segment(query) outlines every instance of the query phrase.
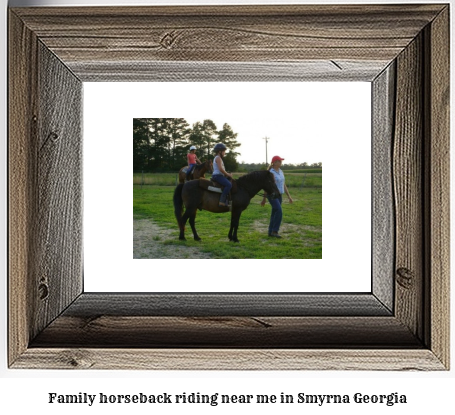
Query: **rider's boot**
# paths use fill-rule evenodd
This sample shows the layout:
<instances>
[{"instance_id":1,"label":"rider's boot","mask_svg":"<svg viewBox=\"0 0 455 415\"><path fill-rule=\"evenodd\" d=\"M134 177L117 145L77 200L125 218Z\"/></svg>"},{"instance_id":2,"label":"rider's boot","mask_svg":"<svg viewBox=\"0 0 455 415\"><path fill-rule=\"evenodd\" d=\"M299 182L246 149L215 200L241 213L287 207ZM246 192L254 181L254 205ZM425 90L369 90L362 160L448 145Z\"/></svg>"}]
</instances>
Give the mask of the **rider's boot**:
<instances>
[{"instance_id":1,"label":"rider's boot","mask_svg":"<svg viewBox=\"0 0 455 415\"><path fill-rule=\"evenodd\" d=\"M221 195L220 198L219 202L219 206L225 207L229 205L227 204L226 200L226 196Z\"/></svg>"}]
</instances>

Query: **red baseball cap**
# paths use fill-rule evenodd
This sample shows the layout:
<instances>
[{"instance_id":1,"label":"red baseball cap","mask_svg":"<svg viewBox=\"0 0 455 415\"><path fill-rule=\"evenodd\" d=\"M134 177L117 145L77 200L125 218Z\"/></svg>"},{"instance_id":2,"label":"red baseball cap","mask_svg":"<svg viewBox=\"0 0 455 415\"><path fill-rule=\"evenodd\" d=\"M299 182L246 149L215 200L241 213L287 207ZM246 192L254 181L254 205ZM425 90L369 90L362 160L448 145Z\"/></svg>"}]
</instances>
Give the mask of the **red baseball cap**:
<instances>
[{"instance_id":1,"label":"red baseball cap","mask_svg":"<svg viewBox=\"0 0 455 415\"><path fill-rule=\"evenodd\" d=\"M280 161L285 159L278 156L274 156L271 161L273 163L276 161Z\"/></svg>"}]
</instances>

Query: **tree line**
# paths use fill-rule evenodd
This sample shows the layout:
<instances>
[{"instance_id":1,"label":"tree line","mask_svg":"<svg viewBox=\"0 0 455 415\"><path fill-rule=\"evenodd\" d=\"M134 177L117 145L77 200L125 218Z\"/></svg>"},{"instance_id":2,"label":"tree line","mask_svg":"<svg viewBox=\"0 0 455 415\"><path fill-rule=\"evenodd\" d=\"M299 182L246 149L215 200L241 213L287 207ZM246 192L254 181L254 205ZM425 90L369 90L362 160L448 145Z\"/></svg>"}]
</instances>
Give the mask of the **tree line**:
<instances>
[{"instance_id":1,"label":"tree line","mask_svg":"<svg viewBox=\"0 0 455 415\"><path fill-rule=\"evenodd\" d=\"M283 170L289 170L312 169L322 169L322 162L312 163L303 162L298 164L286 163L279 167ZM242 172L248 172L267 169L271 165L268 163L239 163L237 171Z\"/></svg>"},{"instance_id":2,"label":"tree line","mask_svg":"<svg viewBox=\"0 0 455 415\"><path fill-rule=\"evenodd\" d=\"M213 158L212 149L217 142L223 142L229 149L224 159L225 168L229 171L236 171L238 167L237 157L241 154L235 151L241 145L237 140L238 133L235 133L229 124L225 123L219 131L213 120L208 119L195 123L191 126L184 118L133 118L133 172L143 172L175 171L187 164L187 156L190 146L194 145L197 149L196 154L202 163L208 158Z\"/></svg>"},{"instance_id":3,"label":"tree line","mask_svg":"<svg viewBox=\"0 0 455 415\"><path fill-rule=\"evenodd\" d=\"M226 170L231 172L240 171L247 172L266 169L270 166L265 163L239 163L237 159L240 154L235 150L242 144L237 141L238 133L235 133L229 124L224 123L222 129L218 130L214 122L209 119L194 123L191 127L184 118L133 118L133 172L158 172L177 171L187 164L187 156L189 149L192 145L197 147L196 155L203 162L208 158L213 159L212 149L216 143L223 142L229 148L224 160ZM285 163L281 169L286 170L314 168L322 168L322 163L315 163L309 164L305 162L298 164Z\"/></svg>"}]
</instances>

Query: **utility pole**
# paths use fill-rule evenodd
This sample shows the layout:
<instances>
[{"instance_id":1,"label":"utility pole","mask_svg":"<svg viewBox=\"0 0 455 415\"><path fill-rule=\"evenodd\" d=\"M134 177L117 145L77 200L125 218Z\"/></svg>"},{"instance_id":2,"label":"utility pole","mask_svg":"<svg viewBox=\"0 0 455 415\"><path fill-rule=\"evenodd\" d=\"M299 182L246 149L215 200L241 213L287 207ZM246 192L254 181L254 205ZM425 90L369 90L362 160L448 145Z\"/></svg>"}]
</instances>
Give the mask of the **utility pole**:
<instances>
[{"instance_id":1,"label":"utility pole","mask_svg":"<svg viewBox=\"0 0 455 415\"><path fill-rule=\"evenodd\" d=\"M268 137L263 137L264 141L265 139L266 151L266 167L268 163L267 147L268 141L269 140L271 139Z\"/></svg>"}]
</instances>

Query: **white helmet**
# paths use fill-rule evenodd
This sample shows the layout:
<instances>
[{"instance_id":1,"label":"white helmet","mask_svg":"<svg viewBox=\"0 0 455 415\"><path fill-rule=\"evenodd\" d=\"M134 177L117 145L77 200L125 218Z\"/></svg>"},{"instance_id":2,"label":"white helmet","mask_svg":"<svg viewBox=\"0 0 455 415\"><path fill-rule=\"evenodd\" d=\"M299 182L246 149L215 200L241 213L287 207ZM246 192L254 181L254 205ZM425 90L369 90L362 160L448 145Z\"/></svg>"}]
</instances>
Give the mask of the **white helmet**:
<instances>
[{"instance_id":1,"label":"white helmet","mask_svg":"<svg viewBox=\"0 0 455 415\"><path fill-rule=\"evenodd\" d=\"M196 150L196 147L195 146L191 146L189 150L191 151L192 150Z\"/></svg>"}]
</instances>

